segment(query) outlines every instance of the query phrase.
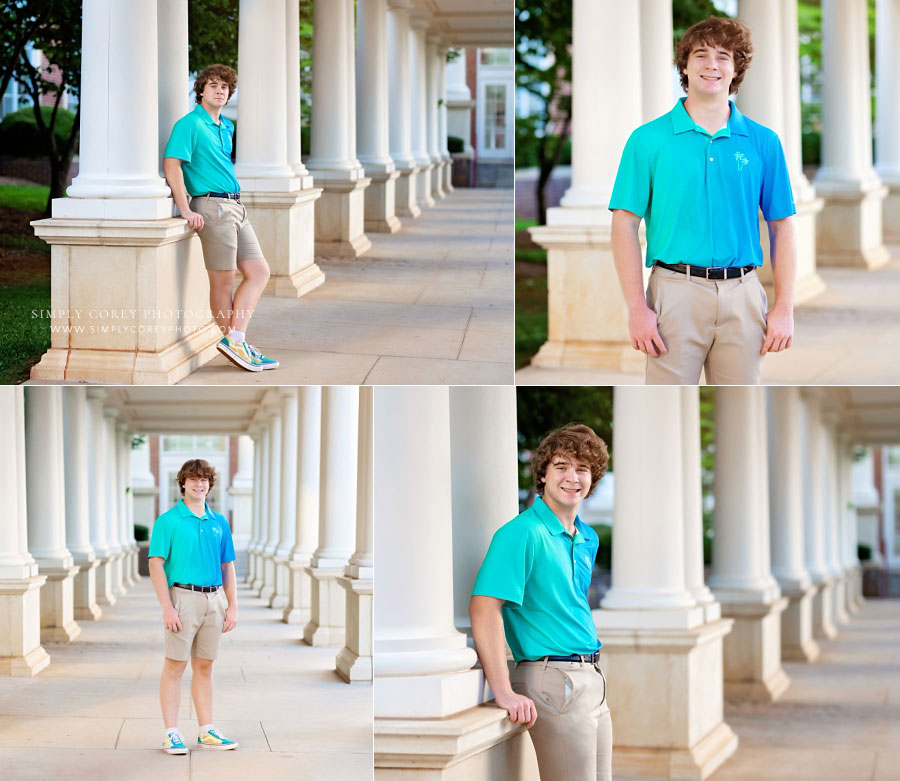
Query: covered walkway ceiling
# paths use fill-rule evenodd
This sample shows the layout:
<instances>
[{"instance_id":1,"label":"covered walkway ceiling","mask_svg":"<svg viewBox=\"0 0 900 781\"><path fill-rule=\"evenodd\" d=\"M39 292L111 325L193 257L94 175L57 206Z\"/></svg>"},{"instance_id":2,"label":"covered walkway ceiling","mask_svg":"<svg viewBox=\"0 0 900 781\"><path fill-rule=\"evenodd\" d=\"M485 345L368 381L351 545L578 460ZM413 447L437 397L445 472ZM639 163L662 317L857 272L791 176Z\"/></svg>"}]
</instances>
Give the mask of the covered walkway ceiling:
<instances>
[{"instance_id":1,"label":"covered walkway ceiling","mask_svg":"<svg viewBox=\"0 0 900 781\"><path fill-rule=\"evenodd\" d=\"M900 444L900 388L893 386L850 386L821 388L825 409L839 415L842 423L848 430L855 444L872 446Z\"/></svg>"},{"instance_id":2,"label":"covered walkway ceiling","mask_svg":"<svg viewBox=\"0 0 900 781\"><path fill-rule=\"evenodd\" d=\"M212 387L201 388L141 387L105 389L109 404L117 408L132 429L143 434L245 434L266 394L276 391L243 386L233 387Z\"/></svg>"},{"instance_id":3,"label":"covered walkway ceiling","mask_svg":"<svg viewBox=\"0 0 900 781\"><path fill-rule=\"evenodd\" d=\"M453 47L512 47L514 43L514 34L512 21L514 12L514 0L425 0L416 4L427 11L431 18L431 30L439 34Z\"/></svg>"}]
</instances>

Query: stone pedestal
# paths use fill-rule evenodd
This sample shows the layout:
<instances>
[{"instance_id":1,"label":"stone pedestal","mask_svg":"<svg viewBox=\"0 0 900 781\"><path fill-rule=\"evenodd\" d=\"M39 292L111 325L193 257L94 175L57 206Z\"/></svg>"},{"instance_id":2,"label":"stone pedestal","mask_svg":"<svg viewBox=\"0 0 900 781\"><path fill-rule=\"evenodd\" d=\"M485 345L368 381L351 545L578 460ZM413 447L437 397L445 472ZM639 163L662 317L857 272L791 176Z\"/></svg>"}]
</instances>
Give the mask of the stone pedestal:
<instances>
[{"instance_id":1,"label":"stone pedestal","mask_svg":"<svg viewBox=\"0 0 900 781\"><path fill-rule=\"evenodd\" d=\"M40 590L46 579L43 575L19 579L0 579L0 626L4 627L0 635L0 676L18 676L33 677L50 664L50 658L40 643Z\"/></svg>"},{"instance_id":2,"label":"stone pedestal","mask_svg":"<svg viewBox=\"0 0 900 781\"><path fill-rule=\"evenodd\" d=\"M842 624L849 623L850 619L846 606L847 598L847 572L841 572L835 579L833 583L834 590L833 603L833 616L836 622Z\"/></svg>"},{"instance_id":3,"label":"stone pedestal","mask_svg":"<svg viewBox=\"0 0 900 781\"><path fill-rule=\"evenodd\" d=\"M782 596L789 598L789 604L782 614L781 625L781 655L783 660L814 662L820 654L819 646L814 639L813 612L814 598L819 589L814 584L802 589L792 589L781 584Z\"/></svg>"},{"instance_id":4,"label":"stone pedestal","mask_svg":"<svg viewBox=\"0 0 900 781\"><path fill-rule=\"evenodd\" d=\"M312 618L304 628L303 639L308 645L317 646L342 645L345 641L345 605L344 592L338 581L343 575L343 568L321 567L307 567L306 571L311 579L311 600L313 605Z\"/></svg>"},{"instance_id":5,"label":"stone pedestal","mask_svg":"<svg viewBox=\"0 0 900 781\"><path fill-rule=\"evenodd\" d=\"M396 169L388 172L374 170L372 165L365 164L366 173L370 180L370 185L365 189L364 226L366 231L385 233L394 233L400 230L401 224L394 212L396 200L396 183L400 175Z\"/></svg>"},{"instance_id":6,"label":"stone pedestal","mask_svg":"<svg viewBox=\"0 0 900 781\"><path fill-rule=\"evenodd\" d=\"M606 610L594 613L603 642L600 663L608 682L608 700L614 726L613 772L615 777L706 778L733 754L737 747L738 737L723 720L723 640L732 630L732 619L720 619L689 629L617 629L603 627ZM639 709L627 704L641 702Z\"/></svg>"},{"instance_id":7,"label":"stone pedestal","mask_svg":"<svg viewBox=\"0 0 900 781\"><path fill-rule=\"evenodd\" d=\"M273 554L265 553L263 557L263 570L264 574L263 581L259 593L259 597L267 604L275 593L275 563Z\"/></svg>"},{"instance_id":8,"label":"stone pedestal","mask_svg":"<svg viewBox=\"0 0 900 781\"><path fill-rule=\"evenodd\" d=\"M837 630L833 621L833 614L834 588L833 581L828 580L819 584L813 600L813 631L814 637L823 637L831 640L837 636Z\"/></svg>"},{"instance_id":9,"label":"stone pedestal","mask_svg":"<svg viewBox=\"0 0 900 781\"><path fill-rule=\"evenodd\" d=\"M74 578L73 584L74 616L75 620L98 620L102 615L102 611L97 603L96 575L99 562L94 558L82 562L76 556L73 561L79 568Z\"/></svg>"},{"instance_id":10,"label":"stone pedestal","mask_svg":"<svg viewBox=\"0 0 900 781\"><path fill-rule=\"evenodd\" d=\"M299 191L287 192L242 192L242 203L246 206L248 215L270 269L270 277L263 294L292 298L299 297L321 285L325 280L324 274L314 261L314 246L315 216L323 207L316 204L322 193L322 189L310 187Z\"/></svg>"},{"instance_id":11,"label":"stone pedestal","mask_svg":"<svg viewBox=\"0 0 900 781\"><path fill-rule=\"evenodd\" d=\"M346 611L345 616L346 636L345 645L336 658L336 670L346 682L368 682L372 680L373 674L372 650L373 646L372 628L373 612L373 581L369 579L360 579L348 577L339 577L336 582L345 592Z\"/></svg>"},{"instance_id":12,"label":"stone pedestal","mask_svg":"<svg viewBox=\"0 0 900 781\"><path fill-rule=\"evenodd\" d=\"M288 557L275 556L273 560L275 571L275 590L269 600L269 607L281 610L285 608L288 603L288 593L290 577L290 573L288 567Z\"/></svg>"},{"instance_id":13,"label":"stone pedestal","mask_svg":"<svg viewBox=\"0 0 900 781\"><path fill-rule=\"evenodd\" d=\"M364 233L365 190L372 180L366 178L353 180L317 180L317 184L322 188L321 202L316 209L315 242L316 254L340 257L357 257L367 251L371 246L371 242Z\"/></svg>"},{"instance_id":14,"label":"stone pedestal","mask_svg":"<svg viewBox=\"0 0 900 781\"><path fill-rule=\"evenodd\" d=\"M104 383L139 384L176 384L217 354L215 343L221 338L209 314L208 283L200 243L184 220L67 219L53 218L32 222L36 235L51 244L51 308L54 314L50 349L32 370L31 379L75 380Z\"/></svg>"},{"instance_id":15,"label":"stone pedestal","mask_svg":"<svg viewBox=\"0 0 900 781\"><path fill-rule=\"evenodd\" d=\"M107 554L106 556L98 557L98 562L96 579L97 603L102 606L113 606L117 601L117 597L114 591L113 584L113 573L114 555Z\"/></svg>"},{"instance_id":16,"label":"stone pedestal","mask_svg":"<svg viewBox=\"0 0 900 781\"><path fill-rule=\"evenodd\" d=\"M421 215L421 210L418 205L416 185L418 170L417 166L402 167L398 164L397 169L398 177L395 181L395 213L400 217L410 217L415 218Z\"/></svg>"},{"instance_id":17,"label":"stone pedestal","mask_svg":"<svg viewBox=\"0 0 900 781\"><path fill-rule=\"evenodd\" d=\"M48 578L41 589L40 602L41 624L41 642L70 642L81 634L81 630L75 621L73 605L73 580L79 568L75 566L56 568L42 568L40 573Z\"/></svg>"},{"instance_id":18,"label":"stone pedestal","mask_svg":"<svg viewBox=\"0 0 900 781\"><path fill-rule=\"evenodd\" d=\"M889 260L889 252L882 242L882 208L888 189L879 183L867 188L829 188L827 183L816 180L817 193L826 197L825 205L817 221L818 265L823 266L853 267L864 269L875 269L884 266Z\"/></svg>"},{"instance_id":19,"label":"stone pedestal","mask_svg":"<svg viewBox=\"0 0 900 781\"><path fill-rule=\"evenodd\" d=\"M311 577L307 569L310 563L310 556L298 559L289 560L287 564L289 580L288 601L283 614L283 623L306 625L310 620L311 591L312 591Z\"/></svg>"},{"instance_id":20,"label":"stone pedestal","mask_svg":"<svg viewBox=\"0 0 900 781\"><path fill-rule=\"evenodd\" d=\"M788 605L789 599L782 597L772 602L730 602L720 598L723 617L734 619L734 626L724 643L725 658L724 673L726 699L773 702L780 698L791 683L781 665L781 615Z\"/></svg>"}]
</instances>

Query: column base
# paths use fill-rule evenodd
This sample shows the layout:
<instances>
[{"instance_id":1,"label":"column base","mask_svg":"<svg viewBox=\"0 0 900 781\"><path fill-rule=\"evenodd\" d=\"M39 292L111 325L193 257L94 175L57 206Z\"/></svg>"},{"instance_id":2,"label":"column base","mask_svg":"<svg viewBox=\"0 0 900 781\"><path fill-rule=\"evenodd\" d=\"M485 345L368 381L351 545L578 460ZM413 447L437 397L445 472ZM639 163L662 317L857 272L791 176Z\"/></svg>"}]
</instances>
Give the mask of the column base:
<instances>
[{"instance_id":1,"label":"column base","mask_svg":"<svg viewBox=\"0 0 900 781\"><path fill-rule=\"evenodd\" d=\"M369 579L362 580L348 577L341 577L336 580L345 593L346 614L345 612L346 644L336 657L336 670L346 682L371 682L373 673L372 666L372 657L373 581Z\"/></svg>"},{"instance_id":2,"label":"column base","mask_svg":"<svg viewBox=\"0 0 900 781\"><path fill-rule=\"evenodd\" d=\"M69 567L53 567L41 568L39 573L47 578L40 595L41 631L41 642L69 643L82 633L74 618L74 578L80 567L71 566Z\"/></svg>"},{"instance_id":3,"label":"column base","mask_svg":"<svg viewBox=\"0 0 900 781\"><path fill-rule=\"evenodd\" d=\"M443 719L376 718L374 728L374 762L376 779L420 781L457 781L461 779L515 779L519 781L540 781L531 740L524 726L510 723L506 711L490 704L474 707Z\"/></svg>"},{"instance_id":4,"label":"column base","mask_svg":"<svg viewBox=\"0 0 900 781\"><path fill-rule=\"evenodd\" d=\"M833 582L829 580L817 584L818 590L814 596L813 605L813 637L823 637L827 639L833 639L838 635L833 619L833 607L834 591Z\"/></svg>"},{"instance_id":5,"label":"column base","mask_svg":"<svg viewBox=\"0 0 900 781\"><path fill-rule=\"evenodd\" d=\"M771 602L756 603L728 602L720 599L723 616L734 619L734 628L724 641L724 669L725 695L727 699L770 702L778 700L788 688L790 681L781 664L781 615L790 602L785 596Z\"/></svg>"},{"instance_id":6,"label":"column base","mask_svg":"<svg viewBox=\"0 0 900 781\"><path fill-rule=\"evenodd\" d=\"M114 554L112 561L112 582L111 586L115 595L118 597L124 596L127 592L124 584L125 552L121 550Z\"/></svg>"},{"instance_id":7,"label":"column base","mask_svg":"<svg viewBox=\"0 0 900 781\"><path fill-rule=\"evenodd\" d=\"M813 638L813 602L819 587L811 585L803 589L792 589L782 586L782 594L790 600L781 618L781 655L783 660L813 662L820 656L820 648Z\"/></svg>"},{"instance_id":8,"label":"column base","mask_svg":"<svg viewBox=\"0 0 900 781\"><path fill-rule=\"evenodd\" d=\"M889 260L889 253L882 240L882 214L883 202L889 190L881 184L867 190L855 185L842 186L838 184L816 181L817 193L825 198L825 204L817 223L817 263L821 266L829 266L859 268L871 270L884 266Z\"/></svg>"},{"instance_id":9,"label":"column base","mask_svg":"<svg viewBox=\"0 0 900 781\"><path fill-rule=\"evenodd\" d=\"M884 242L889 243L900 244L900 182L884 182L888 187L888 192L883 203L883 208Z\"/></svg>"},{"instance_id":10,"label":"column base","mask_svg":"<svg viewBox=\"0 0 900 781\"><path fill-rule=\"evenodd\" d=\"M42 574L26 578L0 580L0 624L3 628L0 638L0 676L33 677L49 665L51 659L40 643L40 591L46 580Z\"/></svg>"},{"instance_id":11,"label":"column base","mask_svg":"<svg viewBox=\"0 0 900 781\"><path fill-rule=\"evenodd\" d=\"M418 167L397 168L398 177L395 183L395 214L401 218L407 217L416 218L422 214L417 202L417 191L416 187Z\"/></svg>"},{"instance_id":12,"label":"column base","mask_svg":"<svg viewBox=\"0 0 900 781\"><path fill-rule=\"evenodd\" d=\"M626 373L644 373L646 369L646 356L633 349L630 344L626 346L619 343L593 341L557 341L547 340L531 360L531 365L542 368L587 368L604 369Z\"/></svg>"},{"instance_id":13,"label":"column base","mask_svg":"<svg viewBox=\"0 0 900 781\"><path fill-rule=\"evenodd\" d=\"M278 557L274 559L275 573L275 590L269 601L269 607L280 610L285 608L289 599L288 593L289 587L289 571L287 565L287 558Z\"/></svg>"},{"instance_id":14,"label":"column base","mask_svg":"<svg viewBox=\"0 0 900 781\"><path fill-rule=\"evenodd\" d=\"M73 595L74 606L73 613L75 620L99 620L102 615L102 611L97 603L96 579L99 562L95 557L88 560L75 559L75 564L80 567L74 578Z\"/></svg>"},{"instance_id":15,"label":"column base","mask_svg":"<svg viewBox=\"0 0 900 781\"><path fill-rule=\"evenodd\" d=\"M199 240L183 218L169 218L156 220L51 218L32 222L36 235L51 244L51 308L54 314L51 348L31 371L31 378L123 384L176 384L217 354L215 344L219 337L208 311L208 283Z\"/></svg>"},{"instance_id":16,"label":"column base","mask_svg":"<svg viewBox=\"0 0 900 781\"><path fill-rule=\"evenodd\" d=\"M96 578L97 598L98 605L103 606L112 606L118 601L113 589L112 573L113 557L109 555L98 560L97 574Z\"/></svg>"},{"instance_id":17,"label":"column base","mask_svg":"<svg viewBox=\"0 0 900 781\"><path fill-rule=\"evenodd\" d=\"M443 169L443 162L439 159L432 161L431 182L431 186L432 194L435 199L443 200L446 196L443 187L444 174Z\"/></svg>"},{"instance_id":18,"label":"column base","mask_svg":"<svg viewBox=\"0 0 900 781\"><path fill-rule=\"evenodd\" d=\"M315 254L336 257L357 257L370 249L371 243L364 233L364 208L365 190L371 181L367 178L352 180L339 180L323 179L316 184L323 189L320 203L315 210Z\"/></svg>"},{"instance_id":19,"label":"column base","mask_svg":"<svg viewBox=\"0 0 900 781\"><path fill-rule=\"evenodd\" d=\"M273 555L269 554L264 554L263 573L263 581L259 592L259 596L267 605L275 592L275 564Z\"/></svg>"},{"instance_id":20,"label":"column base","mask_svg":"<svg viewBox=\"0 0 900 781\"><path fill-rule=\"evenodd\" d=\"M833 582L834 589L833 604L833 619L836 624L846 624L850 622L850 617L846 609L846 573L842 572Z\"/></svg>"},{"instance_id":21,"label":"column base","mask_svg":"<svg viewBox=\"0 0 900 781\"><path fill-rule=\"evenodd\" d=\"M306 567L306 571L312 579L311 598L311 618L304 628L303 641L312 646L344 645L346 636L345 629L345 595L337 580L343 575L343 568Z\"/></svg>"},{"instance_id":22,"label":"column base","mask_svg":"<svg viewBox=\"0 0 900 781\"><path fill-rule=\"evenodd\" d=\"M721 619L689 629L607 628L603 609L595 613L595 621L602 633L601 666L609 682L616 745L613 755L614 777L627 775L680 778L706 778L734 752L737 746L737 736L723 720L723 644L735 623L730 619Z\"/></svg>"},{"instance_id":23,"label":"column base","mask_svg":"<svg viewBox=\"0 0 900 781\"><path fill-rule=\"evenodd\" d=\"M366 232L393 233L399 231L401 224L395 213L396 191L396 182L400 173L396 170L385 172L366 169L366 174L371 180L371 184L365 189L364 228Z\"/></svg>"},{"instance_id":24,"label":"column base","mask_svg":"<svg viewBox=\"0 0 900 781\"><path fill-rule=\"evenodd\" d=\"M451 193L455 190L455 188L452 183L452 159L448 155L442 162L441 170L442 170L444 192Z\"/></svg>"},{"instance_id":25,"label":"column base","mask_svg":"<svg viewBox=\"0 0 900 781\"><path fill-rule=\"evenodd\" d=\"M298 560L288 561L289 575L289 597L283 613L282 622L289 624L301 624L305 626L310 620L311 586L310 576L306 570L310 563L309 556Z\"/></svg>"},{"instance_id":26,"label":"column base","mask_svg":"<svg viewBox=\"0 0 900 781\"><path fill-rule=\"evenodd\" d=\"M258 238L261 248L270 268L270 278L262 294L290 298L297 298L321 285L326 277L315 262L315 247L317 202L323 191L315 186L303 190L288 192L242 192L241 197Z\"/></svg>"},{"instance_id":27,"label":"column base","mask_svg":"<svg viewBox=\"0 0 900 781\"><path fill-rule=\"evenodd\" d=\"M434 206L435 202L432 195L431 178L431 174L433 167L433 163L418 164L416 178L416 193L418 205L422 208Z\"/></svg>"}]
</instances>

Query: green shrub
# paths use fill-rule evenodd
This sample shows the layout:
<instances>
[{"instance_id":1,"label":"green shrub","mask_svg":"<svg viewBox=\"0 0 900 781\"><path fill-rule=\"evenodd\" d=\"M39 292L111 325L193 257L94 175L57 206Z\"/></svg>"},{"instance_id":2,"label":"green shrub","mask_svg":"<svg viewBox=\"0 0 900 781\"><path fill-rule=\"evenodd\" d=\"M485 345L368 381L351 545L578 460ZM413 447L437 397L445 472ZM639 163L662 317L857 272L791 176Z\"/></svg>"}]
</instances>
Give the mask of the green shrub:
<instances>
[{"instance_id":1,"label":"green shrub","mask_svg":"<svg viewBox=\"0 0 900 781\"><path fill-rule=\"evenodd\" d=\"M447 140L448 150L451 154L456 153L462 153L464 150L464 143L463 139L455 136L448 136Z\"/></svg>"},{"instance_id":2,"label":"green shrub","mask_svg":"<svg viewBox=\"0 0 900 781\"><path fill-rule=\"evenodd\" d=\"M144 542L149 540L149 531L148 527L140 524L134 524L134 535L135 541L140 542Z\"/></svg>"},{"instance_id":3,"label":"green shrub","mask_svg":"<svg viewBox=\"0 0 900 781\"><path fill-rule=\"evenodd\" d=\"M32 106L27 106L5 116L0 124L0 148L6 154L24 157L38 157L46 155L48 151L37 124ZM67 142L72 132L75 114L67 109L59 108L54 128L54 134L60 147ZM49 125L53 109L49 106L41 106L41 112L45 123Z\"/></svg>"},{"instance_id":4,"label":"green shrub","mask_svg":"<svg viewBox=\"0 0 900 781\"><path fill-rule=\"evenodd\" d=\"M858 544L857 549L857 554L858 558L861 562L870 561L872 557L872 550L871 546L863 544Z\"/></svg>"},{"instance_id":5,"label":"green shrub","mask_svg":"<svg viewBox=\"0 0 900 781\"><path fill-rule=\"evenodd\" d=\"M599 541L599 545L595 562L602 570L611 571L612 546L612 527L605 525L591 526L598 535Z\"/></svg>"},{"instance_id":6,"label":"green shrub","mask_svg":"<svg viewBox=\"0 0 900 781\"><path fill-rule=\"evenodd\" d=\"M821 133L813 131L803 133L801 139L803 164L807 166L817 166L821 164Z\"/></svg>"}]
</instances>

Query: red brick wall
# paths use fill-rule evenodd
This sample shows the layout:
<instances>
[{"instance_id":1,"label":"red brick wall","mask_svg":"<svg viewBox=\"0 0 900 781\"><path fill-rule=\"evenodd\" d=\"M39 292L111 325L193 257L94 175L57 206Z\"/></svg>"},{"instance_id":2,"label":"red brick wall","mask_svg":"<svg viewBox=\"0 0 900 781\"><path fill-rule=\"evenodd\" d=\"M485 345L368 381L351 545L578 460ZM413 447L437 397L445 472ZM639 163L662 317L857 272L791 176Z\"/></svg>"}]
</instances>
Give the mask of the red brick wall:
<instances>
[{"instance_id":1,"label":"red brick wall","mask_svg":"<svg viewBox=\"0 0 900 781\"><path fill-rule=\"evenodd\" d=\"M151 435L149 438L150 460L150 470L156 481L157 486L160 487L160 472L159 468L160 444L160 439L159 435ZM158 518L160 514L159 505L159 493L157 493L154 499L154 515Z\"/></svg>"},{"instance_id":2,"label":"red brick wall","mask_svg":"<svg viewBox=\"0 0 900 781\"><path fill-rule=\"evenodd\" d=\"M466 60L466 82L473 100L477 102L477 61L479 50L473 47L465 48ZM476 109L474 106L471 112L471 124L470 128L471 140L472 145L475 150L475 158L477 161L477 134Z\"/></svg>"}]
</instances>

